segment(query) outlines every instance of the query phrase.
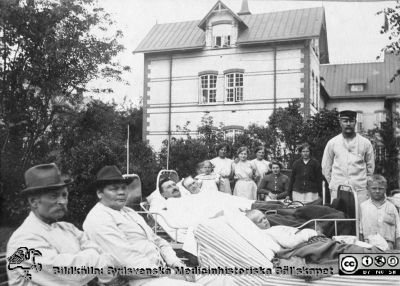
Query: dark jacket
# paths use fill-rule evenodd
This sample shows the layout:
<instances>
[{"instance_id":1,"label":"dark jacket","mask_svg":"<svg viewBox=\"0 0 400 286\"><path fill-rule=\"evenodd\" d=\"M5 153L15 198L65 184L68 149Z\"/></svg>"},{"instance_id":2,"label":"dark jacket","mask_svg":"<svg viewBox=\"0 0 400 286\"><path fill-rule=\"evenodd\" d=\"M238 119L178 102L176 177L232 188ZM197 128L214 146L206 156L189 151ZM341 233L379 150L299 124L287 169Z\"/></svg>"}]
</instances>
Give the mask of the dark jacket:
<instances>
[{"instance_id":1,"label":"dark jacket","mask_svg":"<svg viewBox=\"0 0 400 286\"><path fill-rule=\"evenodd\" d=\"M276 176L272 173L265 175L264 176L258 185L258 193L263 194L267 194L270 192L274 194L277 194L277 200L286 198L286 196L289 196L289 177L281 173L277 176Z\"/></svg>"},{"instance_id":2,"label":"dark jacket","mask_svg":"<svg viewBox=\"0 0 400 286\"><path fill-rule=\"evenodd\" d=\"M322 197L322 175L321 166L319 162L312 157L306 165L301 157L293 163L289 190L291 195L293 191L300 193L304 193L308 192L317 193Z\"/></svg>"}]
</instances>

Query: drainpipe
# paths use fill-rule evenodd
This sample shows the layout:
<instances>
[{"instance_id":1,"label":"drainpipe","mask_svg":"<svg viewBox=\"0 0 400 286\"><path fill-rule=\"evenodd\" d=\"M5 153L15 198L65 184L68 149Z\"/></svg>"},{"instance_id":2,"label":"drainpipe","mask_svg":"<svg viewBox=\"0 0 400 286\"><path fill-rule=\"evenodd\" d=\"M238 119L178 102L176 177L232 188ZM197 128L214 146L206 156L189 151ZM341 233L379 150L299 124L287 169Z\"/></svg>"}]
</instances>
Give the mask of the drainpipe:
<instances>
[{"instance_id":1,"label":"drainpipe","mask_svg":"<svg viewBox=\"0 0 400 286\"><path fill-rule=\"evenodd\" d=\"M126 164L127 162L126 174L129 174L129 163L130 159L129 154L129 145L130 131L129 124L128 122L127 129L127 144L126 142L127 146L127 160Z\"/></svg>"},{"instance_id":2,"label":"drainpipe","mask_svg":"<svg viewBox=\"0 0 400 286\"><path fill-rule=\"evenodd\" d=\"M169 170L169 163L170 149L171 131L171 118L172 100L172 55L170 55L169 62L169 95L168 114L168 136L167 163L167 170Z\"/></svg>"},{"instance_id":3,"label":"drainpipe","mask_svg":"<svg viewBox=\"0 0 400 286\"><path fill-rule=\"evenodd\" d=\"M277 50L276 45L273 50L273 60L274 68L273 85L273 109L274 113L276 111L277 99Z\"/></svg>"}]
</instances>

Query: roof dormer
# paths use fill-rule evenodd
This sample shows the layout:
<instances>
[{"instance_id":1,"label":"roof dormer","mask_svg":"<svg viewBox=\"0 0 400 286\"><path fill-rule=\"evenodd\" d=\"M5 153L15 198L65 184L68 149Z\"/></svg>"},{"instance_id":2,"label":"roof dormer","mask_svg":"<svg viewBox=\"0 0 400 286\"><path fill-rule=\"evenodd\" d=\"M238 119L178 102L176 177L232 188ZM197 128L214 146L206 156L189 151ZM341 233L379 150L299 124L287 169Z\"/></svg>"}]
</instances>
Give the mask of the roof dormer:
<instances>
[{"instance_id":1,"label":"roof dormer","mask_svg":"<svg viewBox=\"0 0 400 286\"><path fill-rule=\"evenodd\" d=\"M197 26L205 31L206 47L211 48L228 48L236 45L238 34L240 29L246 29L247 26L240 17L219 0L200 22Z\"/></svg>"}]
</instances>

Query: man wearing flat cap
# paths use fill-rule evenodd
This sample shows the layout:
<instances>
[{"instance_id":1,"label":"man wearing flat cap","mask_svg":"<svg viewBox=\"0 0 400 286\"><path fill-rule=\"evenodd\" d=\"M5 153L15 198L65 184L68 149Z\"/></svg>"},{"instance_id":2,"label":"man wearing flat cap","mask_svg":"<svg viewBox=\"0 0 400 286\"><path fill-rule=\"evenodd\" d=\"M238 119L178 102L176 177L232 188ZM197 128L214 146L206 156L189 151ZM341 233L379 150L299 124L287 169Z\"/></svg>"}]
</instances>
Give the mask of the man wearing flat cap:
<instances>
[{"instance_id":1,"label":"man wearing flat cap","mask_svg":"<svg viewBox=\"0 0 400 286\"><path fill-rule=\"evenodd\" d=\"M123 267L136 268L149 268L158 269L158 267L185 267L172 248L167 241L156 235L146 223L144 219L132 209L125 206L127 195L127 185L129 182L122 175L119 169L115 166L104 166L97 174L95 185L97 194L99 201L88 214L83 224L83 229L90 239L98 243L103 250L112 254L119 262ZM155 276L151 277L147 276L133 276L129 277L129 285L144 285L148 286L157 285L203 285L183 280L178 280L165 276Z\"/></svg>"},{"instance_id":2,"label":"man wearing flat cap","mask_svg":"<svg viewBox=\"0 0 400 286\"><path fill-rule=\"evenodd\" d=\"M28 216L22 224L12 235L7 246L8 268L9 285L85 285L97 275L92 273L67 274L56 271L55 269L68 269L90 267L104 269L110 266L118 265L111 255L102 253L99 246L85 238L82 231L78 230L74 225L61 221L67 212L68 192L67 186L70 182L63 180L59 170L55 164L44 164L32 167L25 172L25 180L26 188L20 192L28 199L31 211ZM105 272L102 276L98 270L99 277L106 279L103 281L110 281L112 277ZM25 270L29 268L29 277Z\"/></svg>"},{"instance_id":3,"label":"man wearing flat cap","mask_svg":"<svg viewBox=\"0 0 400 286\"><path fill-rule=\"evenodd\" d=\"M374 173L375 163L373 147L370 141L366 138L360 135L355 132L356 120L357 112L349 110L344 110L339 113L339 119L342 133L329 140L325 148L322 160L322 172L329 183L329 188L331 192L331 201L337 197L337 190L339 185L351 185L357 191L359 204L368 198L367 185L367 177Z\"/></svg>"}]
</instances>

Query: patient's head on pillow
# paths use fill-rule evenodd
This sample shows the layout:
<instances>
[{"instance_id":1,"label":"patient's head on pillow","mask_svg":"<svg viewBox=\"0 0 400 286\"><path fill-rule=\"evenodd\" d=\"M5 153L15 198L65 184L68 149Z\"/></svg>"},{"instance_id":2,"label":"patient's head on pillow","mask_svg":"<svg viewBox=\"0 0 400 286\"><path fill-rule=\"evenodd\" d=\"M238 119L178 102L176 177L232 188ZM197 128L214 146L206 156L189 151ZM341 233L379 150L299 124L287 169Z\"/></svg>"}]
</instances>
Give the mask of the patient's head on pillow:
<instances>
[{"instance_id":1,"label":"patient's head on pillow","mask_svg":"<svg viewBox=\"0 0 400 286\"><path fill-rule=\"evenodd\" d=\"M183 187L185 187L191 194L195 194L200 192L200 186L197 180L196 180L191 176L189 176L185 178L182 183Z\"/></svg>"},{"instance_id":2,"label":"patient's head on pillow","mask_svg":"<svg viewBox=\"0 0 400 286\"><path fill-rule=\"evenodd\" d=\"M173 197L178 198L176 197L181 197L181 194L179 188L176 184L175 182L168 178L164 178L160 180L159 185L159 190L162 196L167 199Z\"/></svg>"},{"instance_id":3,"label":"patient's head on pillow","mask_svg":"<svg viewBox=\"0 0 400 286\"><path fill-rule=\"evenodd\" d=\"M246 216L255 224L261 229L266 229L270 228L270 224L265 214L259 210L248 210L250 211L246 211Z\"/></svg>"}]
</instances>

